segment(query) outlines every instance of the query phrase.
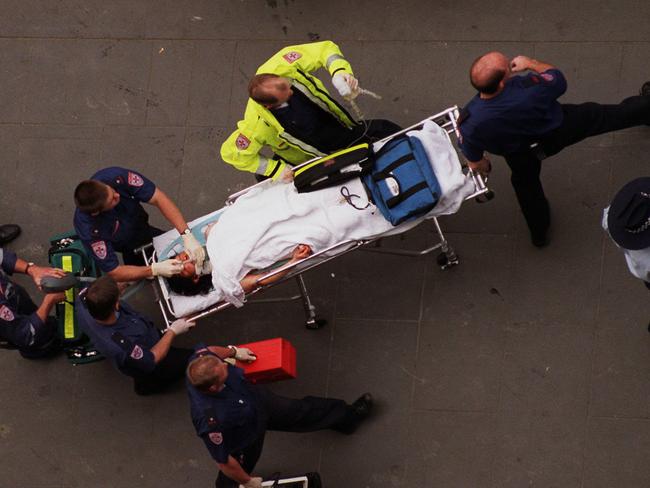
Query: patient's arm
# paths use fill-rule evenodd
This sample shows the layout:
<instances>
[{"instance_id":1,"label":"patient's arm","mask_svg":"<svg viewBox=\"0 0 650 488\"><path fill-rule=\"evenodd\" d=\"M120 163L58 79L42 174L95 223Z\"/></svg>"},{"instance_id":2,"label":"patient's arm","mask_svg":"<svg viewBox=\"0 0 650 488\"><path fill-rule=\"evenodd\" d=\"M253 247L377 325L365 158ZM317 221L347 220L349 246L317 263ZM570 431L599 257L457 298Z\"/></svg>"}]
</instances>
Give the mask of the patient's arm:
<instances>
[{"instance_id":1,"label":"patient's arm","mask_svg":"<svg viewBox=\"0 0 650 488\"><path fill-rule=\"evenodd\" d=\"M245 293L249 293L259 286L263 285L267 285L277 281L284 277L290 270L287 269L259 282L257 280L268 273L257 273L255 274L251 273L244 277L240 282L241 286ZM312 253L310 246L303 244L299 244L294 250L291 258L286 264L291 264L307 257Z\"/></svg>"}]
</instances>

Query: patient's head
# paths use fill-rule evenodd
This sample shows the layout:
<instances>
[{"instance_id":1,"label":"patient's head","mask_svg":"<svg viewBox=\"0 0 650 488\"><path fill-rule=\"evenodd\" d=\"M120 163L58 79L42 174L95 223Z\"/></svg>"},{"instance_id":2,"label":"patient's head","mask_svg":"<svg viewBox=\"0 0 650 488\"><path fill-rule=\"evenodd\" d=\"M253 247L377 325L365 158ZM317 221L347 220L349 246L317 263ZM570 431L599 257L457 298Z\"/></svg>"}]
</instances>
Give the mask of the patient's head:
<instances>
[{"instance_id":1,"label":"patient's head","mask_svg":"<svg viewBox=\"0 0 650 488\"><path fill-rule=\"evenodd\" d=\"M175 258L183 262L183 268L179 275L180 277L185 278L192 278L197 277L196 268L195 264L191 260L189 255L186 251L182 251L182 252L175 256Z\"/></svg>"},{"instance_id":2,"label":"patient's head","mask_svg":"<svg viewBox=\"0 0 650 488\"><path fill-rule=\"evenodd\" d=\"M174 293L185 296L205 295L210 292L212 285L212 278L210 274L200 276L196 274L196 265L191 261L187 252L183 251L174 257L183 261L183 269L179 275L173 276L167 279L170 288Z\"/></svg>"}]
</instances>

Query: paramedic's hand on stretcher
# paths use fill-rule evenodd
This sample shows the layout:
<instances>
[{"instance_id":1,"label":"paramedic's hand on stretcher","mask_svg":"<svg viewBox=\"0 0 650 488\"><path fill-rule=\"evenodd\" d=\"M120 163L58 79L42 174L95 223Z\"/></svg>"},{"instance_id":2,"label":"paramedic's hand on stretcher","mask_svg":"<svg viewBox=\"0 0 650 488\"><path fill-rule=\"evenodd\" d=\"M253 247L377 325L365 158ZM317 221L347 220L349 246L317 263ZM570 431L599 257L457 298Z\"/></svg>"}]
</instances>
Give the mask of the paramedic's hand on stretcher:
<instances>
[{"instance_id":1,"label":"paramedic's hand on stretcher","mask_svg":"<svg viewBox=\"0 0 650 488\"><path fill-rule=\"evenodd\" d=\"M481 160L476 162L468 161L468 167L475 172L479 173L483 176L487 176L491 172L492 168L491 162L488 158L484 156Z\"/></svg>"},{"instance_id":2,"label":"paramedic's hand on stretcher","mask_svg":"<svg viewBox=\"0 0 650 488\"><path fill-rule=\"evenodd\" d=\"M185 249L189 255L191 260L193 260L197 270L197 274L201 274L202 269L205 258L205 251L194 235L190 231L190 233L182 235L183 244Z\"/></svg>"},{"instance_id":3,"label":"paramedic's hand on stretcher","mask_svg":"<svg viewBox=\"0 0 650 488\"><path fill-rule=\"evenodd\" d=\"M341 96L351 100L355 98L359 95L359 83L357 79L352 75L348 73L338 72L332 77L332 82L334 86L338 91Z\"/></svg>"},{"instance_id":4,"label":"paramedic's hand on stretcher","mask_svg":"<svg viewBox=\"0 0 650 488\"><path fill-rule=\"evenodd\" d=\"M195 326L195 322L189 321L183 318L174 321L167 329L170 330L177 336L187 332L189 330Z\"/></svg>"},{"instance_id":5,"label":"paramedic's hand on stretcher","mask_svg":"<svg viewBox=\"0 0 650 488\"><path fill-rule=\"evenodd\" d=\"M242 485L239 487L243 486L245 488L262 488L262 484L263 480L261 477L251 477L248 482Z\"/></svg>"},{"instance_id":6,"label":"paramedic's hand on stretcher","mask_svg":"<svg viewBox=\"0 0 650 488\"><path fill-rule=\"evenodd\" d=\"M41 285L41 281L43 277L47 276L51 276L57 278L62 278L67 274L62 269L32 265L28 268L26 273L32 278L36 286L40 289Z\"/></svg>"},{"instance_id":7,"label":"paramedic's hand on stretcher","mask_svg":"<svg viewBox=\"0 0 650 488\"><path fill-rule=\"evenodd\" d=\"M152 275L157 276L170 277L175 275L180 274L183 269L183 262L177 259L167 259L167 260L151 264Z\"/></svg>"}]
</instances>

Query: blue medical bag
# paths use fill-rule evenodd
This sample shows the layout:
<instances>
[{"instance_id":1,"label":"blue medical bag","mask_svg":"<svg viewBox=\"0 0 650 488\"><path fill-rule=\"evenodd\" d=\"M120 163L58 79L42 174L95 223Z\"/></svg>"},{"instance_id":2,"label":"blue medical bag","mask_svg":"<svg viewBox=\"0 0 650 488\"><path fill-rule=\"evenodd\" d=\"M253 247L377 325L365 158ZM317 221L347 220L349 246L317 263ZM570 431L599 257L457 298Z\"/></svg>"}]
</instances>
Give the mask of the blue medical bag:
<instances>
[{"instance_id":1,"label":"blue medical bag","mask_svg":"<svg viewBox=\"0 0 650 488\"><path fill-rule=\"evenodd\" d=\"M421 142L416 137L399 136L385 144L375 155L373 167L369 174L362 176L365 185L371 195L373 201L385 218L395 226L405 221L414 219L427 213L434 208L440 197L440 186Z\"/></svg>"}]
</instances>

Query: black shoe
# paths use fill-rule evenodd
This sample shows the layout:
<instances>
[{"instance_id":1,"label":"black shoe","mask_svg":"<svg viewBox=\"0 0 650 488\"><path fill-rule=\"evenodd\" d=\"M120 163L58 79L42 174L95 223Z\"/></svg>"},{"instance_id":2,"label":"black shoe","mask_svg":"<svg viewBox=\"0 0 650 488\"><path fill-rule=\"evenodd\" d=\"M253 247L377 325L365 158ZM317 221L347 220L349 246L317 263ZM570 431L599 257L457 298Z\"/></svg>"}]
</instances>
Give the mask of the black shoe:
<instances>
[{"instance_id":1,"label":"black shoe","mask_svg":"<svg viewBox=\"0 0 650 488\"><path fill-rule=\"evenodd\" d=\"M373 396L369 393L365 393L357 399L351 406L353 413L357 418L359 422L360 421L368 417L372 409L373 405Z\"/></svg>"},{"instance_id":2,"label":"black shoe","mask_svg":"<svg viewBox=\"0 0 650 488\"><path fill-rule=\"evenodd\" d=\"M547 246L549 244L550 240L548 236L548 231L538 234L531 234L531 241L534 246L538 248L543 248Z\"/></svg>"},{"instance_id":3,"label":"black shoe","mask_svg":"<svg viewBox=\"0 0 650 488\"><path fill-rule=\"evenodd\" d=\"M20 235L21 231L20 226L13 224L6 224L4 225L0 225L0 246L1 246L10 242Z\"/></svg>"},{"instance_id":4,"label":"black shoe","mask_svg":"<svg viewBox=\"0 0 650 488\"><path fill-rule=\"evenodd\" d=\"M353 405L348 406L348 411L342 422L332 428L337 431L347 435L354 433L357 428L364 419L368 417L372 409L373 403L373 399L371 393L365 393L351 404Z\"/></svg>"},{"instance_id":5,"label":"black shoe","mask_svg":"<svg viewBox=\"0 0 650 488\"><path fill-rule=\"evenodd\" d=\"M646 81L642 86L640 90L640 95L643 96L650 96L650 81Z\"/></svg>"}]
</instances>

